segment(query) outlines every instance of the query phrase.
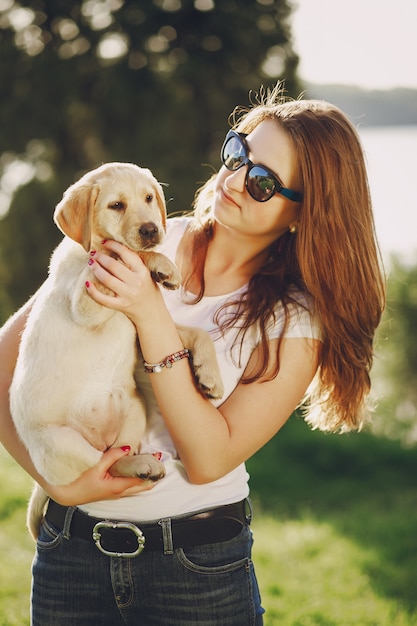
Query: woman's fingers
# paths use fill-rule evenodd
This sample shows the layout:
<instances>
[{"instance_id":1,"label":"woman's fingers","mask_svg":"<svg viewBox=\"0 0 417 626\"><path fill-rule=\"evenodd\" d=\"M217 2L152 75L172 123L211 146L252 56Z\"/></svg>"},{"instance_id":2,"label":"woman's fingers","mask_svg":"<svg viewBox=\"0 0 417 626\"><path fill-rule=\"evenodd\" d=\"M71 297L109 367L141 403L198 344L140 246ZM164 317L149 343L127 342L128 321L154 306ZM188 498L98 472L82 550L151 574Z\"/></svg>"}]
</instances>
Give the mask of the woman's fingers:
<instances>
[{"instance_id":1,"label":"woman's fingers","mask_svg":"<svg viewBox=\"0 0 417 626\"><path fill-rule=\"evenodd\" d=\"M104 253L97 252L95 256L90 258L88 263L98 279L105 278L107 275L123 282L126 282L132 272L137 273L142 269L143 263L138 256L131 260L128 266L122 258L114 258Z\"/></svg>"},{"instance_id":2,"label":"woman's fingers","mask_svg":"<svg viewBox=\"0 0 417 626\"><path fill-rule=\"evenodd\" d=\"M124 263L127 263L130 257L137 258L137 253L132 251L132 250L123 244L114 240L108 240L102 241L102 244L105 249L114 253L123 260Z\"/></svg>"},{"instance_id":3,"label":"woman's fingers","mask_svg":"<svg viewBox=\"0 0 417 626\"><path fill-rule=\"evenodd\" d=\"M105 243L106 249L117 254L117 259L105 253L97 251L90 258L88 262L95 278L111 293L103 293L91 280L85 283L91 297L100 304L127 312L129 308L136 303L147 281L152 283L149 271L137 253L130 250L120 243L114 241L110 241Z\"/></svg>"},{"instance_id":4,"label":"woman's fingers","mask_svg":"<svg viewBox=\"0 0 417 626\"><path fill-rule=\"evenodd\" d=\"M102 473L102 479L112 481L112 490L116 497L123 497L144 491L150 490L156 484L155 481L146 480L136 477L115 477L110 474L111 467L121 458L129 454L130 450L129 445L122 448L111 448L104 453L97 467Z\"/></svg>"},{"instance_id":5,"label":"woman's fingers","mask_svg":"<svg viewBox=\"0 0 417 626\"><path fill-rule=\"evenodd\" d=\"M96 255L104 256L109 260L109 264L111 267L115 267L114 263L110 261L117 262L119 259L123 264L118 264L121 268L125 267L132 271L140 271L144 266L144 265L138 253L132 250L123 244L113 240L104 241L103 247L109 252L113 253L113 255L97 252Z\"/></svg>"},{"instance_id":6,"label":"woman's fingers","mask_svg":"<svg viewBox=\"0 0 417 626\"><path fill-rule=\"evenodd\" d=\"M101 500L116 499L149 490L157 483L136 477L115 477L111 475L109 470L113 464L125 455L129 454L129 450L125 448L111 448L103 454L99 463L95 466L87 470L71 483L67 485L56 486L48 485L45 488L49 495L56 501L65 506L75 506L87 503Z\"/></svg>"}]
</instances>

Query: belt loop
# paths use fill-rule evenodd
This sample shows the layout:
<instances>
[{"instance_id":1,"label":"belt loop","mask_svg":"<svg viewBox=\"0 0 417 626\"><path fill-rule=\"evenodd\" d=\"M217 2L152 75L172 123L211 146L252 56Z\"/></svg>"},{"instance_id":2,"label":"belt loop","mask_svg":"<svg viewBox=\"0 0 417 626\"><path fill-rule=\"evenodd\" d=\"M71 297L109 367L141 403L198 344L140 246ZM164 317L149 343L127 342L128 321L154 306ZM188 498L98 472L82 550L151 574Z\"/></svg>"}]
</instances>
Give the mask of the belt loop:
<instances>
[{"instance_id":1,"label":"belt loop","mask_svg":"<svg viewBox=\"0 0 417 626\"><path fill-rule=\"evenodd\" d=\"M76 509L76 507L72 506L67 508L65 515L64 523L63 527L62 532L63 537L68 540L70 539L70 528L72 520L72 518Z\"/></svg>"},{"instance_id":2,"label":"belt loop","mask_svg":"<svg viewBox=\"0 0 417 626\"><path fill-rule=\"evenodd\" d=\"M162 519L157 522L162 528L163 544L164 550L164 554L173 554L174 552L171 519L166 517L166 519Z\"/></svg>"},{"instance_id":3,"label":"belt loop","mask_svg":"<svg viewBox=\"0 0 417 626\"><path fill-rule=\"evenodd\" d=\"M250 525L252 521L253 513L253 509L251 500L248 496L245 501L245 512L247 524Z\"/></svg>"}]
</instances>

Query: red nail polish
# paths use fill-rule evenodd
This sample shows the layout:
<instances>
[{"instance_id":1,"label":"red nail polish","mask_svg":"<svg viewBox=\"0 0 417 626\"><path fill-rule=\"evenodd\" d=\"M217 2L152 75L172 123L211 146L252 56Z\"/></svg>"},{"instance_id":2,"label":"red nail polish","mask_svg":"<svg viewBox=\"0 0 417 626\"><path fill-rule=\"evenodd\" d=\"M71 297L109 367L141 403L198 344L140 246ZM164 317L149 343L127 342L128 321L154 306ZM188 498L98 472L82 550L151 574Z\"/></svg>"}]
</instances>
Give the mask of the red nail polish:
<instances>
[{"instance_id":1,"label":"red nail polish","mask_svg":"<svg viewBox=\"0 0 417 626\"><path fill-rule=\"evenodd\" d=\"M161 460L162 456L162 452L155 452L157 453L153 453L152 456L153 456L159 461Z\"/></svg>"},{"instance_id":2,"label":"red nail polish","mask_svg":"<svg viewBox=\"0 0 417 626\"><path fill-rule=\"evenodd\" d=\"M94 259L90 258L88 261L88 265L90 265L90 266L94 263Z\"/></svg>"},{"instance_id":3,"label":"red nail polish","mask_svg":"<svg viewBox=\"0 0 417 626\"><path fill-rule=\"evenodd\" d=\"M105 239L101 241L101 244L104 245L107 241L107 239Z\"/></svg>"},{"instance_id":4,"label":"red nail polish","mask_svg":"<svg viewBox=\"0 0 417 626\"><path fill-rule=\"evenodd\" d=\"M128 445L124 446L123 447L122 445L121 450L125 452L129 452L131 449L132 448Z\"/></svg>"},{"instance_id":5,"label":"red nail polish","mask_svg":"<svg viewBox=\"0 0 417 626\"><path fill-rule=\"evenodd\" d=\"M90 283L91 282L87 281L86 280L85 285L88 289L90 287Z\"/></svg>"},{"instance_id":6,"label":"red nail polish","mask_svg":"<svg viewBox=\"0 0 417 626\"><path fill-rule=\"evenodd\" d=\"M90 256L94 256L96 254L96 250L91 250L90 252Z\"/></svg>"}]
</instances>

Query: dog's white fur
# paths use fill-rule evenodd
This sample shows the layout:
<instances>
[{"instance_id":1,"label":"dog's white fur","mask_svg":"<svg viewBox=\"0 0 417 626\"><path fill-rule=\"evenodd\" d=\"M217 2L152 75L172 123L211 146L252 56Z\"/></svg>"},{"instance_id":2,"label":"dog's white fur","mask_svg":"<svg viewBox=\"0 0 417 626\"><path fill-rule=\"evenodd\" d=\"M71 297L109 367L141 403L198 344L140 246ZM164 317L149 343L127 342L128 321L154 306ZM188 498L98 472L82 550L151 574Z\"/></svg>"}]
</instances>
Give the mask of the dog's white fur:
<instances>
[{"instance_id":1,"label":"dog's white fur","mask_svg":"<svg viewBox=\"0 0 417 626\"><path fill-rule=\"evenodd\" d=\"M124 457L112 467L114 475L137 476L157 480L164 476L164 465L152 455L138 454L146 421L144 401L135 384L134 371L138 359L135 327L124 314L97 304L87 293L85 281L96 282L88 263L90 249L101 249L103 239L114 239L138 252L156 279L168 288L178 288L180 280L176 266L164 256L148 249L160 242L165 234L166 210L163 190L149 170L125 163L109 163L89 172L67 190L55 210L54 219L66 236L54 252L51 259L49 277L39 291L22 336L17 364L10 392L11 411L18 434L28 449L37 470L49 483L57 485L70 483L84 471L98 463L104 451L110 447L130 445L132 456ZM195 329L179 328L184 344L193 351L193 363L200 388L213 397L222 397L222 387L212 344L207 334ZM36 484L28 507L28 528L36 539L47 499L45 492Z\"/></svg>"}]
</instances>

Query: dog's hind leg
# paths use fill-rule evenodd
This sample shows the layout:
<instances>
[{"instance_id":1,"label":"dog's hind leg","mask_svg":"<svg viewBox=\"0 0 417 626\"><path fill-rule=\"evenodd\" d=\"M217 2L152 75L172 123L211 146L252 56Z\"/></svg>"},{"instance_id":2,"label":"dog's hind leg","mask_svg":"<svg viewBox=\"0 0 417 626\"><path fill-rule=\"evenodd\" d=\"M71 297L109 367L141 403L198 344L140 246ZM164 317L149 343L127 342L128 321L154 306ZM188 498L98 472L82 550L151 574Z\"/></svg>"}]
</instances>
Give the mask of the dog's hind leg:
<instances>
[{"instance_id":1,"label":"dog's hind leg","mask_svg":"<svg viewBox=\"0 0 417 626\"><path fill-rule=\"evenodd\" d=\"M57 426L50 425L31 434L30 441L25 441L37 471L52 485L63 485L68 484L80 476L82 472L94 466L100 461L103 451L97 449L90 444L85 437L72 427L63 425Z\"/></svg>"},{"instance_id":2,"label":"dog's hind leg","mask_svg":"<svg viewBox=\"0 0 417 626\"><path fill-rule=\"evenodd\" d=\"M138 454L139 447L146 425L146 421L145 404L135 396L126 409L126 414L120 431L116 440L113 445L115 447L127 445L131 446L131 455L120 458L110 469L110 473L114 476L138 477L148 480L155 481L159 480L165 476L165 469L163 463L151 454Z\"/></svg>"}]
</instances>

